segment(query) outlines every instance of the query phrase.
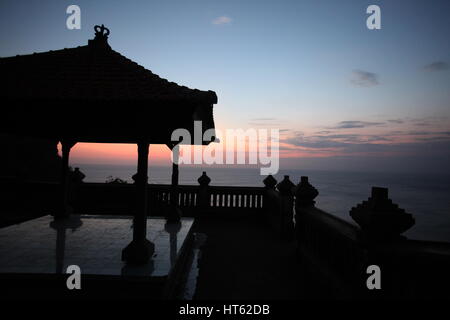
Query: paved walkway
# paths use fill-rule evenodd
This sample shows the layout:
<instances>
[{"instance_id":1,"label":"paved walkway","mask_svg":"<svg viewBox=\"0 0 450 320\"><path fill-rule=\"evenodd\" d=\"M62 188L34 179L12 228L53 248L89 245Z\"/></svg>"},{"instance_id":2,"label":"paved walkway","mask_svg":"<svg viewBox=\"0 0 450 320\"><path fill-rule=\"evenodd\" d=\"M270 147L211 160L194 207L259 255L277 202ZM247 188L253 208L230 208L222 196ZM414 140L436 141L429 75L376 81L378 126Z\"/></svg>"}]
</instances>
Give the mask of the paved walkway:
<instances>
[{"instance_id":1,"label":"paved walkway","mask_svg":"<svg viewBox=\"0 0 450 320\"><path fill-rule=\"evenodd\" d=\"M298 299L302 298L301 291L301 284L298 263L295 257L295 243L283 241L269 226L251 220L225 219L199 219L194 223L194 231L206 234L207 238L202 251L199 263L199 274L197 282L197 288L194 298L199 300L210 299Z\"/></svg>"}]
</instances>

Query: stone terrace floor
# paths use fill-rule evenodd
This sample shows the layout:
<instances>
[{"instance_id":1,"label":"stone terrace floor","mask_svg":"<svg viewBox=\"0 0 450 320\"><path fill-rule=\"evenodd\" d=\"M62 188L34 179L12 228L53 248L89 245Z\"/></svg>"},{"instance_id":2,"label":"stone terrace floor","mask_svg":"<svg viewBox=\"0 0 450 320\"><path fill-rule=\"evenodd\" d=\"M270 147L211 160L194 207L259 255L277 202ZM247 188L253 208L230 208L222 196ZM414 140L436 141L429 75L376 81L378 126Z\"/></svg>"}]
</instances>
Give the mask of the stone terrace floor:
<instances>
[{"instance_id":1,"label":"stone terrace floor","mask_svg":"<svg viewBox=\"0 0 450 320\"><path fill-rule=\"evenodd\" d=\"M127 266L121 260L122 249L128 245L132 238L132 219L128 217L84 216L72 215L70 219L56 222L49 215L0 229L0 273L21 273L56 274L65 273L68 265L79 265L82 274L108 275L117 276L123 275L142 276L166 276L169 272L174 261L193 223L193 218L183 218L181 225L165 225L165 218L148 218L147 238L155 244L155 252L152 263L144 266Z\"/></svg>"},{"instance_id":2,"label":"stone terrace floor","mask_svg":"<svg viewBox=\"0 0 450 320\"><path fill-rule=\"evenodd\" d=\"M116 275L133 274L158 276L166 274L170 269L170 260L175 256L170 254L170 233L177 234L177 239L172 240L172 249L179 250L190 228L197 234L197 239L204 239L199 249L195 250L194 263L189 272L185 293L181 293L180 297L197 300L242 299L304 299L299 264L295 254L295 242L284 240L269 226L258 219L206 217L196 219L184 218L180 227L168 231L164 219L149 219L148 230L148 239L155 243L156 253L151 269L145 268L127 271L120 258L121 251L132 238L131 221L128 217L122 219L91 216L84 216L81 220L76 217L64 225L53 225L53 217L47 216L23 223L0 229L0 273L16 272L25 273L64 273L67 266L71 264L79 264L83 273Z\"/></svg>"},{"instance_id":3,"label":"stone terrace floor","mask_svg":"<svg viewBox=\"0 0 450 320\"><path fill-rule=\"evenodd\" d=\"M202 248L199 263L199 274L197 282L197 288L194 298L199 300L218 299L302 299L302 286L298 262L295 255L295 243L279 239L280 235L267 225L254 219L200 218L194 222L193 231L206 234L206 240Z\"/></svg>"}]
</instances>

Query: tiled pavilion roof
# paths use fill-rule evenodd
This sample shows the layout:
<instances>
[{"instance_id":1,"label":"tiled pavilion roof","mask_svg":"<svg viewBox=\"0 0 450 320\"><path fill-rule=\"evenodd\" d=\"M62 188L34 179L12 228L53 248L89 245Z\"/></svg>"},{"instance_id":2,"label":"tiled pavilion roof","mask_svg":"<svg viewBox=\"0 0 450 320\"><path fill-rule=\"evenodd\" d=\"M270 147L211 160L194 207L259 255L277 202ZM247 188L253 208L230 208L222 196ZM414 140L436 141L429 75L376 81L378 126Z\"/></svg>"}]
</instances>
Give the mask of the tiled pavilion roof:
<instances>
[{"instance_id":1,"label":"tiled pavilion roof","mask_svg":"<svg viewBox=\"0 0 450 320\"><path fill-rule=\"evenodd\" d=\"M213 128L212 107L217 101L216 93L212 91L204 91L188 88L162 78L113 50L107 42L109 31L105 33L106 28L96 26L96 37L85 46L12 57L0 58L0 72L1 76L0 97L1 101L9 103L11 107L3 112L5 117L15 123L17 117L22 118L26 131L33 132L37 130L31 120L36 117L45 119L41 124L44 129L50 108L41 108L41 103L56 106L70 103L74 115L69 117L78 126L83 123L87 133L86 137L75 138L75 140L96 142L96 140L106 141L110 135L112 142L127 142L143 134L135 127L143 125L142 118L149 117L153 120L150 136L155 136L156 130L191 126L194 120L202 120L208 128ZM101 124L102 119L106 122L124 122L124 137ZM59 128L53 121L52 127L65 137L76 129L71 123ZM95 138L96 125L102 131L99 139ZM2 131L15 131L15 128L7 128ZM121 112L112 110L120 105ZM20 109L25 112L20 114Z\"/></svg>"},{"instance_id":2,"label":"tiled pavilion roof","mask_svg":"<svg viewBox=\"0 0 450 320\"><path fill-rule=\"evenodd\" d=\"M104 39L98 38L89 41L88 45L65 49L4 58L0 58L0 67L2 78L7 80L1 94L2 98L22 99L26 98L37 99L41 98L62 99L104 99L168 101L178 101L187 100L212 104L217 103L217 95L212 91L203 91L188 88L162 78L113 50Z\"/></svg>"}]
</instances>

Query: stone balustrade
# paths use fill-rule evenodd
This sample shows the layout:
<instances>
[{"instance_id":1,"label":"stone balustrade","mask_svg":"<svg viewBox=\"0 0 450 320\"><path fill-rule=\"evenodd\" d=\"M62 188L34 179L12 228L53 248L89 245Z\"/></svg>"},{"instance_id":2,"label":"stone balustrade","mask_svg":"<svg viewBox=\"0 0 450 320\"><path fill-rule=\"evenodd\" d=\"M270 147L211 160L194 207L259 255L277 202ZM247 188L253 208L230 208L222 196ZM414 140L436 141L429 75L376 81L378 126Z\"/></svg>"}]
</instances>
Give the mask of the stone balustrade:
<instances>
[{"instance_id":1,"label":"stone balustrade","mask_svg":"<svg viewBox=\"0 0 450 320\"><path fill-rule=\"evenodd\" d=\"M170 204L175 204L185 216L204 217L227 216L235 218L250 217L268 222L283 240L296 242L300 273L305 275L305 285L311 284L311 295L318 294L333 297L369 298L450 297L450 268L450 243L411 240L401 235L415 224L414 216L402 209L390 199L387 188L373 187L371 197L352 207L349 213L355 223L349 223L316 207L316 200L319 192L304 175L296 186L286 175L279 183L272 175L265 178L261 187L211 186L211 180L204 171L197 185L179 185L175 194L170 185L148 184L149 214L162 216ZM78 181L72 185L74 191L71 202L74 212L86 214L109 214L132 215L135 201L135 186L131 184L86 183ZM27 199L8 199L16 203L21 202L26 209L36 206L49 213L59 207L52 200L58 192L58 184L30 182L20 186L26 190L39 190L28 194L40 196ZM367 267L377 265L381 271L381 290L369 290L366 284L368 278ZM9 183L9 190L17 189Z\"/></svg>"}]
</instances>

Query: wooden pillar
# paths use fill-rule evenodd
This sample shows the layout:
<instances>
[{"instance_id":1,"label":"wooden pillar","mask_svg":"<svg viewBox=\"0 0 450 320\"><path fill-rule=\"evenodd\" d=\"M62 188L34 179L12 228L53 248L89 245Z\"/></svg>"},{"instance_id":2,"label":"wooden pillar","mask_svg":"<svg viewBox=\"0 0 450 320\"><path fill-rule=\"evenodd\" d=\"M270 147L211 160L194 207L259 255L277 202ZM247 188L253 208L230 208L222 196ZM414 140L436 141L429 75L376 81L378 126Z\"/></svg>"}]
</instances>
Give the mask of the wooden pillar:
<instances>
[{"instance_id":1,"label":"wooden pillar","mask_svg":"<svg viewBox=\"0 0 450 320\"><path fill-rule=\"evenodd\" d=\"M170 203L165 214L167 221L173 223L179 222L181 218L181 211L178 205L179 191L178 193L179 173L178 163L179 157L179 147L177 146L172 149L172 176L170 192Z\"/></svg>"},{"instance_id":2,"label":"wooden pillar","mask_svg":"<svg viewBox=\"0 0 450 320\"><path fill-rule=\"evenodd\" d=\"M68 204L69 194L69 176L68 178L69 172L69 157L71 148L75 145L75 142L68 140L61 140L62 152L62 156L61 175L60 179L61 191L60 205L58 210L55 214L55 218L62 218L66 217L70 215L69 210Z\"/></svg>"},{"instance_id":3,"label":"wooden pillar","mask_svg":"<svg viewBox=\"0 0 450 320\"><path fill-rule=\"evenodd\" d=\"M178 164L173 163L172 168L172 186L174 187L178 186L179 176L179 169Z\"/></svg>"},{"instance_id":4,"label":"wooden pillar","mask_svg":"<svg viewBox=\"0 0 450 320\"><path fill-rule=\"evenodd\" d=\"M152 256L154 252L154 244L146 239L147 227L148 201L148 192L147 188L148 182L148 162L149 142L142 142L138 144L138 165L136 177L136 191L137 195L136 200L137 202L135 214L133 222L133 240L122 252L122 260L132 263L146 263Z\"/></svg>"},{"instance_id":5,"label":"wooden pillar","mask_svg":"<svg viewBox=\"0 0 450 320\"><path fill-rule=\"evenodd\" d=\"M147 196L148 174L148 161L149 143L139 143L138 146L138 160L136 192L137 192L137 208L136 213L134 218L133 237L134 240L141 240L146 238L147 225L146 227L147 217L148 201Z\"/></svg>"},{"instance_id":6,"label":"wooden pillar","mask_svg":"<svg viewBox=\"0 0 450 320\"><path fill-rule=\"evenodd\" d=\"M178 196L178 192L177 192L179 181L179 168L178 164L179 158L179 151L178 147L175 147L172 151L172 159L173 157L172 164L172 168L171 187L172 191L171 202L173 205L177 205L177 202L175 201Z\"/></svg>"}]
</instances>

